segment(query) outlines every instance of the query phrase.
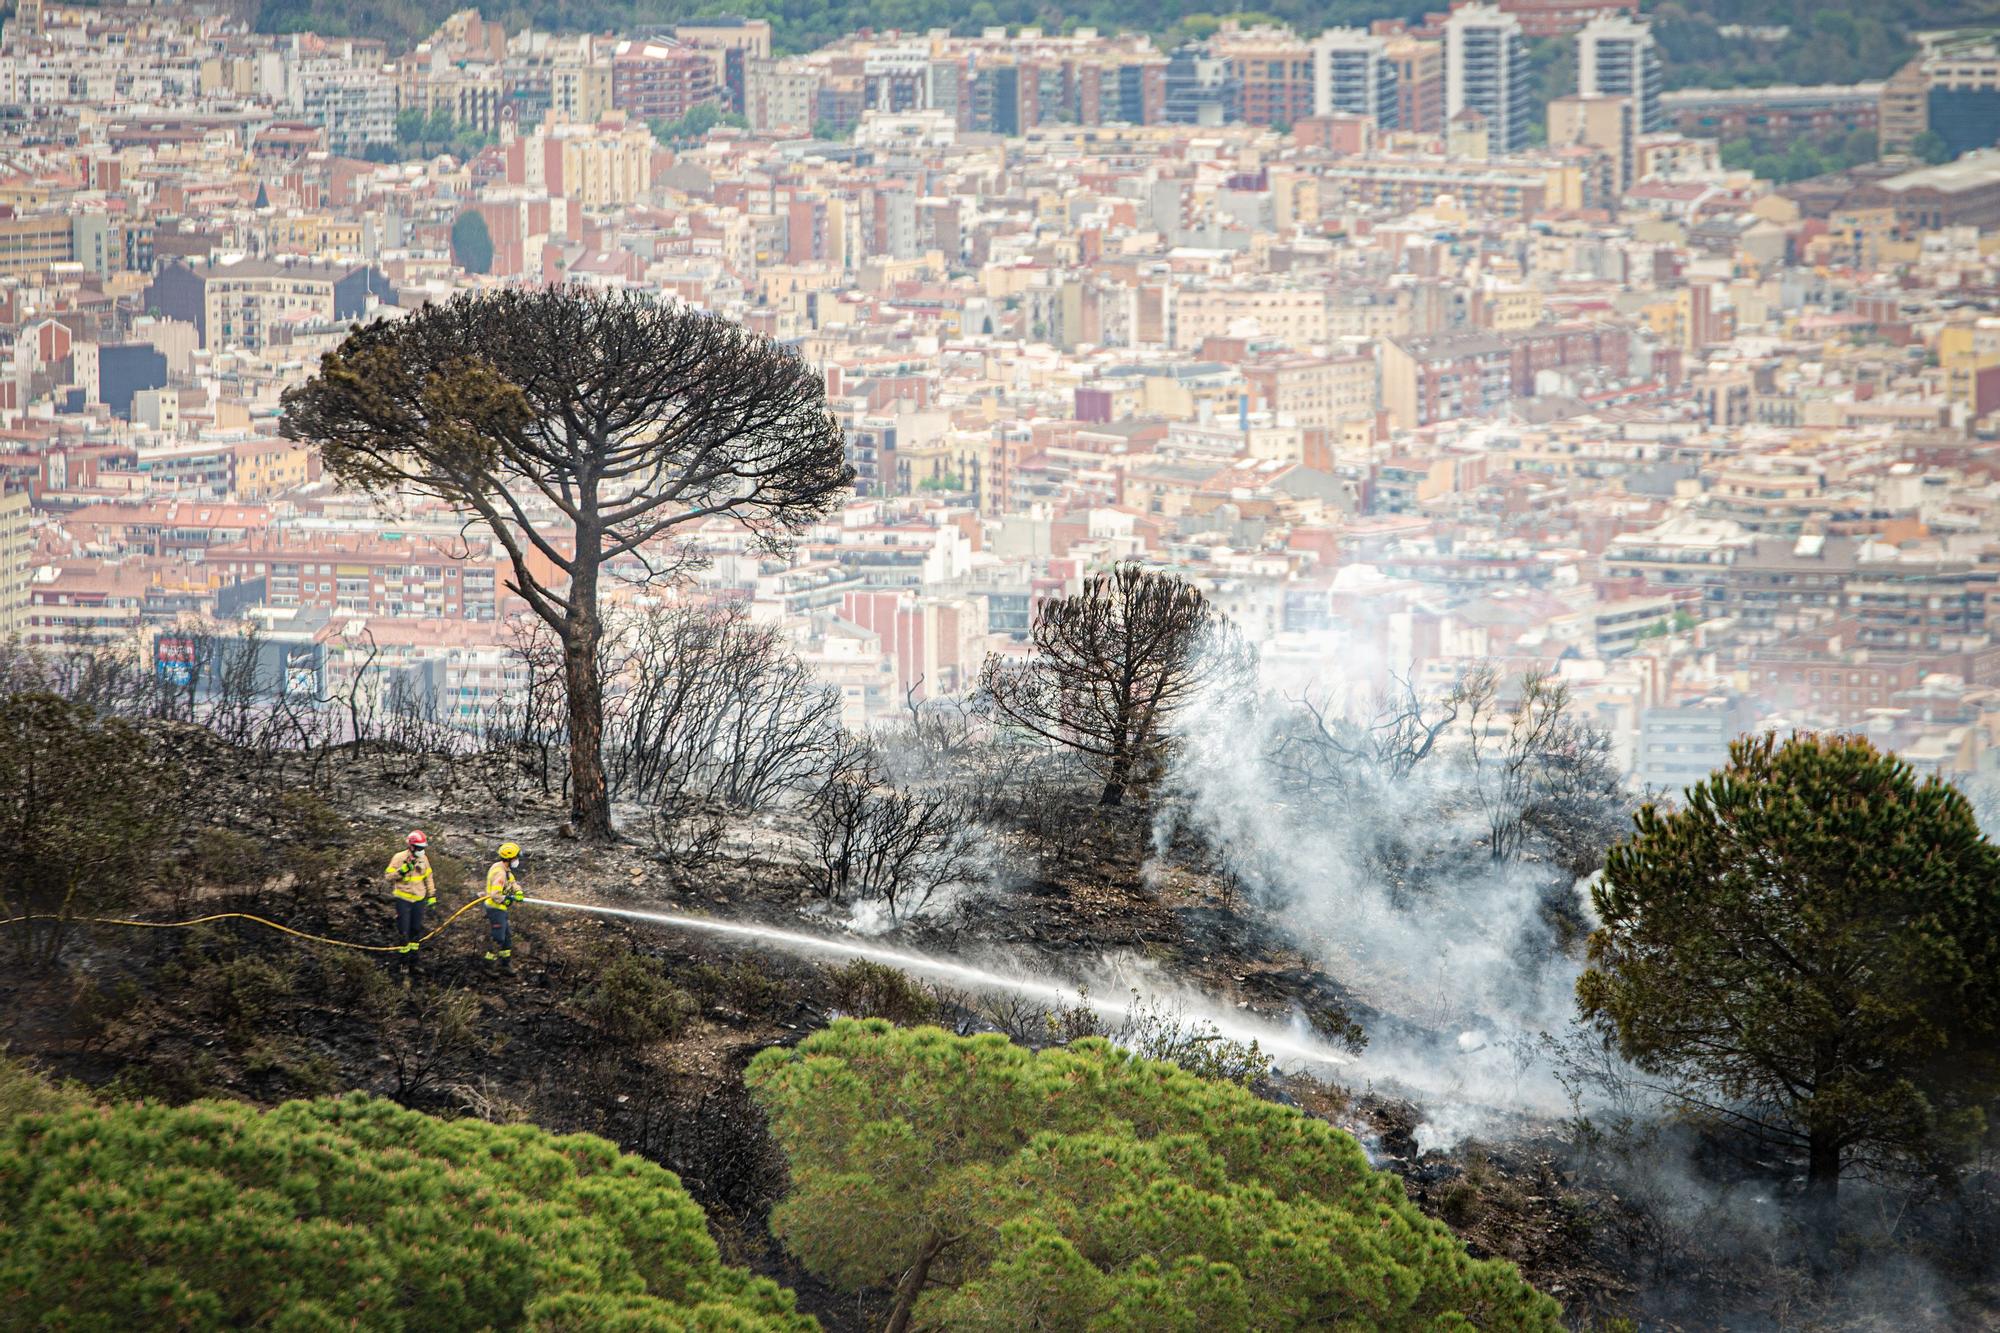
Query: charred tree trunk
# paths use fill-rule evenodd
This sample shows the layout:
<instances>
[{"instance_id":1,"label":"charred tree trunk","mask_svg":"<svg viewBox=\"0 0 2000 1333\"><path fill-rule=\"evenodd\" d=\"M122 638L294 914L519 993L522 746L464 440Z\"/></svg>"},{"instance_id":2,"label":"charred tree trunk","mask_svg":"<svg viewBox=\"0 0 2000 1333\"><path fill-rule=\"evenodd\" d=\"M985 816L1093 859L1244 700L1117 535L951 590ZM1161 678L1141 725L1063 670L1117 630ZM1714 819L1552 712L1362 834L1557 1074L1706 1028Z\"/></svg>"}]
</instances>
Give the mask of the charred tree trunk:
<instances>
[{"instance_id":1,"label":"charred tree trunk","mask_svg":"<svg viewBox=\"0 0 2000 1333\"><path fill-rule=\"evenodd\" d=\"M1823 1131L1813 1131L1808 1140L1808 1169L1804 1203L1813 1267L1822 1270L1829 1262L1838 1239L1839 1223L1839 1183L1841 1168L1841 1152L1839 1143L1832 1135Z\"/></svg>"},{"instance_id":2,"label":"charred tree trunk","mask_svg":"<svg viewBox=\"0 0 2000 1333\"><path fill-rule=\"evenodd\" d=\"M1124 706L1121 702L1115 724L1113 751L1106 769L1106 782L1099 800L1100 807L1120 807L1130 785L1133 764L1132 749L1124 716Z\"/></svg>"},{"instance_id":3,"label":"charred tree trunk","mask_svg":"<svg viewBox=\"0 0 2000 1333\"><path fill-rule=\"evenodd\" d=\"M606 842L613 837L608 791L603 760L603 683L599 652L603 629L597 607L596 566L580 559L569 592L570 607L562 631L570 749L571 825L578 838ZM579 531L579 555L585 536Z\"/></svg>"}]
</instances>

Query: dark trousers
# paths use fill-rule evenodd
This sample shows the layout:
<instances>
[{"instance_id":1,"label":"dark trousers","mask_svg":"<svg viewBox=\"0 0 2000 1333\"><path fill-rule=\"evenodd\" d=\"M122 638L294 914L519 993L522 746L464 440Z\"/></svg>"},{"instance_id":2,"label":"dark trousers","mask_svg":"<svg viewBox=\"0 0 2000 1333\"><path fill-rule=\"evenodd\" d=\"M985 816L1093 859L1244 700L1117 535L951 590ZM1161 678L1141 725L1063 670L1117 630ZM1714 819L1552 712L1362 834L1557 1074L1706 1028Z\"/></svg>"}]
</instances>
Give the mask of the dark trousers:
<instances>
[{"instance_id":1,"label":"dark trousers","mask_svg":"<svg viewBox=\"0 0 2000 1333\"><path fill-rule=\"evenodd\" d=\"M511 950L511 914L510 910L487 907L485 911L490 930L492 947L497 950Z\"/></svg>"},{"instance_id":2,"label":"dark trousers","mask_svg":"<svg viewBox=\"0 0 2000 1333\"><path fill-rule=\"evenodd\" d=\"M412 902L399 898L394 898L399 944L413 944L420 940L424 932L424 918L425 904L421 901Z\"/></svg>"}]
</instances>

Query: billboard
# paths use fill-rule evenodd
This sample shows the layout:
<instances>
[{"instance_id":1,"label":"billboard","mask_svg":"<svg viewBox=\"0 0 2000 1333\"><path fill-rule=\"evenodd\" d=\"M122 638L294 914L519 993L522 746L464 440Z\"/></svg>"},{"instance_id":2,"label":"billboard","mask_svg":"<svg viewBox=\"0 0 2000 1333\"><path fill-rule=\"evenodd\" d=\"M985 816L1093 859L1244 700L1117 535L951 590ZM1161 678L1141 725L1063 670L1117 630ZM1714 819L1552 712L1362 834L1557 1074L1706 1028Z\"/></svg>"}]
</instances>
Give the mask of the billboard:
<instances>
[{"instance_id":1,"label":"billboard","mask_svg":"<svg viewBox=\"0 0 2000 1333\"><path fill-rule=\"evenodd\" d=\"M199 639L187 635L163 634L156 638L154 645L154 667L157 677L163 682L176 688L185 689L193 685L200 665L201 644Z\"/></svg>"}]
</instances>

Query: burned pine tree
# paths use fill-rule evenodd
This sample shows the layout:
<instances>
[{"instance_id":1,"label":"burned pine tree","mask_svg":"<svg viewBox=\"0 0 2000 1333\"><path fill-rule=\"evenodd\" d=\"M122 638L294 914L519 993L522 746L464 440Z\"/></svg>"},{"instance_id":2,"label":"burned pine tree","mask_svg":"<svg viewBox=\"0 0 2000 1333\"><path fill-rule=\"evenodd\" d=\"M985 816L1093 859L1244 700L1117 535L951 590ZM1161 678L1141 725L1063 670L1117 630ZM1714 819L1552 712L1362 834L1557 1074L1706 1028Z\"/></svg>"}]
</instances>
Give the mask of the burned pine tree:
<instances>
[{"instance_id":1,"label":"burned pine tree","mask_svg":"<svg viewBox=\"0 0 2000 1333\"><path fill-rule=\"evenodd\" d=\"M308 383L284 395L284 434L321 447L329 470L342 481L382 494L430 495L469 512L499 540L513 567L511 586L561 642L567 701L572 823L582 837L604 838L612 832L604 770L600 581L617 561L650 582L683 573L694 558L675 530L713 516L733 517L771 544L833 509L852 484L841 430L825 405L823 382L795 353L713 315L635 295L552 287L466 295L354 330Z\"/></svg>"},{"instance_id":2,"label":"burned pine tree","mask_svg":"<svg viewBox=\"0 0 2000 1333\"><path fill-rule=\"evenodd\" d=\"M1254 676L1255 652L1194 585L1176 575L1127 564L1088 579L1079 593L1045 602L1031 634L1035 655L1020 662L990 656L982 673L981 689L1003 720L1076 751L1104 781L1100 804L1121 805L1128 791L1157 777L1170 742L1169 720L1206 687L1248 681Z\"/></svg>"}]
</instances>

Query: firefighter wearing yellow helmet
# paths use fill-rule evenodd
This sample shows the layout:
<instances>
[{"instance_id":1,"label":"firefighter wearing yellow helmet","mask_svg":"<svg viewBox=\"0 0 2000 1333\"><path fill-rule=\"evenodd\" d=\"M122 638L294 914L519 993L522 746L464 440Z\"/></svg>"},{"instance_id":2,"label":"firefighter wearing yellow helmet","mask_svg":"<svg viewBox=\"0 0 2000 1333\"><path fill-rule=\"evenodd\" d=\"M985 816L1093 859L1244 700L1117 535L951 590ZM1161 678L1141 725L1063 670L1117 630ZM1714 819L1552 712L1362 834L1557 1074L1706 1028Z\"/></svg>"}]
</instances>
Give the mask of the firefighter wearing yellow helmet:
<instances>
[{"instance_id":1,"label":"firefighter wearing yellow helmet","mask_svg":"<svg viewBox=\"0 0 2000 1333\"><path fill-rule=\"evenodd\" d=\"M497 859L488 870L485 883L484 905L491 936L491 945L485 955L486 961L510 964L512 953L511 908L525 897L515 877L514 870L522 851L515 842L502 843L497 852Z\"/></svg>"}]
</instances>

